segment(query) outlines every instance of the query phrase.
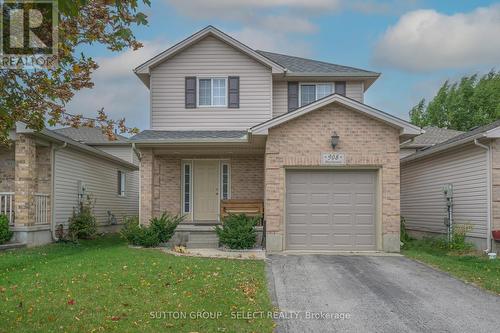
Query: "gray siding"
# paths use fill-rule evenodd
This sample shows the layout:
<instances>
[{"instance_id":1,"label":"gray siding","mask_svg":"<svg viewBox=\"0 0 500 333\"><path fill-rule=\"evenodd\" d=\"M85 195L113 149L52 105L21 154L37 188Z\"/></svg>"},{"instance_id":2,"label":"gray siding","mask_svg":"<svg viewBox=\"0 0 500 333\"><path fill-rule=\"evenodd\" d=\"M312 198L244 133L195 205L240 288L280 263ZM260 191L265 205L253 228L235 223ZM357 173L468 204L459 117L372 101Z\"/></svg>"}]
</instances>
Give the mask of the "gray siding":
<instances>
[{"instance_id":1,"label":"gray siding","mask_svg":"<svg viewBox=\"0 0 500 333\"><path fill-rule=\"evenodd\" d=\"M120 223L124 216L138 216L138 177L136 176L138 171L132 172L114 164L114 163L67 148L57 151L55 157L55 182L54 186L55 196L55 224L67 224L68 218L71 216L73 208L77 206L78 200L78 181L84 182L95 200L94 213L99 224L105 224L107 221L107 210L110 210L117 218ZM117 194L117 173L118 169L127 172L126 177L126 194L123 198Z\"/></svg>"},{"instance_id":2,"label":"gray siding","mask_svg":"<svg viewBox=\"0 0 500 333\"><path fill-rule=\"evenodd\" d=\"M446 206L443 191L443 186L450 183L454 186L454 215L455 223L473 225L473 230L468 234L471 236L484 238L487 226L487 190L486 153L478 147L468 146L449 152L432 156L418 161L401 165L401 215L406 218L408 229L431 232L447 232L443 222L446 215Z\"/></svg>"},{"instance_id":3,"label":"gray siding","mask_svg":"<svg viewBox=\"0 0 500 333\"><path fill-rule=\"evenodd\" d=\"M416 152L416 149L412 148L401 148L400 151L400 159L401 159L410 155Z\"/></svg>"},{"instance_id":4,"label":"gray siding","mask_svg":"<svg viewBox=\"0 0 500 333\"><path fill-rule=\"evenodd\" d=\"M287 91L288 87L286 81L275 80L273 83L273 117L276 117L287 112L287 107L288 103L287 98ZM346 96L356 100L363 103L363 98L364 94L363 89L363 82L359 81L347 81L346 86ZM301 82L321 82L314 78L306 79L301 79L297 81ZM333 85L333 81L326 81L332 83Z\"/></svg>"},{"instance_id":5,"label":"gray siding","mask_svg":"<svg viewBox=\"0 0 500 333\"><path fill-rule=\"evenodd\" d=\"M272 106L272 78L270 69L232 47L213 37L207 37L166 61L152 69L150 89L151 97L151 129L158 130L180 130L239 129L243 130L271 118ZM236 109L222 108L207 108L185 109L185 76L202 76L204 75L211 76L240 76L240 108Z\"/></svg>"},{"instance_id":6,"label":"gray siding","mask_svg":"<svg viewBox=\"0 0 500 333\"><path fill-rule=\"evenodd\" d=\"M107 153L122 159L128 162L130 162L136 164L133 155L135 155L132 150L131 146L113 145L109 145L105 146L93 146Z\"/></svg>"}]
</instances>

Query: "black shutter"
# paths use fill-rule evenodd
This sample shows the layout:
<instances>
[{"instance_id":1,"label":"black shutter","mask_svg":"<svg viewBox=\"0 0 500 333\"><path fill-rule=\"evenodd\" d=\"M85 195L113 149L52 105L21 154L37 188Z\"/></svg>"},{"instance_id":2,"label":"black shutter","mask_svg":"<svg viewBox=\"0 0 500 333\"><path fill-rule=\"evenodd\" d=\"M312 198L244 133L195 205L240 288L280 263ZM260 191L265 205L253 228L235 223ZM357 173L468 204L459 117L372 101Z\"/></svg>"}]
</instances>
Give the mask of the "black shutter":
<instances>
[{"instance_id":1,"label":"black shutter","mask_svg":"<svg viewBox=\"0 0 500 333\"><path fill-rule=\"evenodd\" d=\"M238 76L229 76L228 79L228 108L239 108L239 78Z\"/></svg>"},{"instance_id":2,"label":"black shutter","mask_svg":"<svg viewBox=\"0 0 500 333\"><path fill-rule=\"evenodd\" d=\"M335 84L335 93L345 96L346 94L346 81L336 81Z\"/></svg>"},{"instance_id":3,"label":"black shutter","mask_svg":"<svg viewBox=\"0 0 500 333\"><path fill-rule=\"evenodd\" d=\"M118 171L117 174L117 191L118 195L121 195L122 190L121 187L121 171Z\"/></svg>"},{"instance_id":4,"label":"black shutter","mask_svg":"<svg viewBox=\"0 0 500 333\"><path fill-rule=\"evenodd\" d=\"M196 108L196 77L185 77L185 108Z\"/></svg>"},{"instance_id":5,"label":"black shutter","mask_svg":"<svg viewBox=\"0 0 500 333\"><path fill-rule=\"evenodd\" d=\"M298 105L299 99L299 83L297 82L288 82L288 112L292 111L298 108L300 106Z\"/></svg>"}]
</instances>

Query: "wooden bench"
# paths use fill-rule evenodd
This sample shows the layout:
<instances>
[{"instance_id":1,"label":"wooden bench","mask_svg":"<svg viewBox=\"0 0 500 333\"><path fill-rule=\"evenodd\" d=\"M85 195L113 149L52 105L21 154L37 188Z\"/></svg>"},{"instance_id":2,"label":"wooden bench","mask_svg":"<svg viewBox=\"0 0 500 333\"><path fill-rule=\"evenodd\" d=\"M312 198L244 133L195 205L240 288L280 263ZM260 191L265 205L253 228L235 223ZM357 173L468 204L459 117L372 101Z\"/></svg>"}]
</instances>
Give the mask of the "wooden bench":
<instances>
[{"instance_id":1,"label":"wooden bench","mask_svg":"<svg viewBox=\"0 0 500 333\"><path fill-rule=\"evenodd\" d=\"M226 200L221 200L221 211L220 213L221 219L231 214L244 214L250 216L260 216L261 218L259 225L263 225L262 224L264 213L264 205L263 200L255 200L233 199Z\"/></svg>"}]
</instances>

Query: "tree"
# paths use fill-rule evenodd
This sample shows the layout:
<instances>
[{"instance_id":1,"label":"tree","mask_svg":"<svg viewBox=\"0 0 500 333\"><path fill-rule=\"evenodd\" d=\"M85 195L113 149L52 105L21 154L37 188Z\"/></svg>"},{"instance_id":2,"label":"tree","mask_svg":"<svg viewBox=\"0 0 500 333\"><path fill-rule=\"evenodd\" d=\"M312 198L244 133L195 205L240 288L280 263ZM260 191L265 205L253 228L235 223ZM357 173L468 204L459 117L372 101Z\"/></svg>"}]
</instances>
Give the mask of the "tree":
<instances>
[{"instance_id":1,"label":"tree","mask_svg":"<svg viewBox=\"0 0 500 333\"><path fill-rule=\"evenodd\" d=\"M83 116L68 113L64 108L78 90L93 87L92 74L99 66L91 57L77 51L90 44L101 43L112 51L119 51L129 47L135 50L143 46L133 35L131 28L135 25L147 25L147 16L138 10L141 3L150 6L150 0L58 0L59 13L58 36L58 66L53 68L39 69L0 69L0 143L8 143L8 134L17 121L23 121L30 129L41 130L47 125L53 125L100 127L112 139L116 128L122 133L134 133L139 130L125 126L125 119L115 120L109 118L103 109L98 110L95 118L87 118Z\"/></svg>"},{"instance_id":2,"label":"tree","mask_svg":"<svg viewBox=\"0 0 500 333\"><path fill-rule=\"evenodd\" d=\"M500 71L497 72L493 70L479 79L478 75L465 76L458 82L452 83L445 81L433 99L428 103L423 99L409 111L410 119L412 123L421 127L428 126L434 126L456 130L467 131L474 127L484 125L500 119Z\"/></svg>"}]
</instances>

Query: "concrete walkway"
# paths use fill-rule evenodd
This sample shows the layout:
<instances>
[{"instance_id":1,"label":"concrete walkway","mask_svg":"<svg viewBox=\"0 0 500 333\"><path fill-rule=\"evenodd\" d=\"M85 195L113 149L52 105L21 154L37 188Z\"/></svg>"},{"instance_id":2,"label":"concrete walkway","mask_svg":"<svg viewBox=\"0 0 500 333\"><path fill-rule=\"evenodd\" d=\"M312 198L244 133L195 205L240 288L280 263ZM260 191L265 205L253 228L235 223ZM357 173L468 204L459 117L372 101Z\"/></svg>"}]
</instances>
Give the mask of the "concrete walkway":
<instances>
[{"instance_id":1,"label":"concrete walkway","mask_svg":"<svg viewBox=\"0 0 500 333\"><path fill-rule=\"evenodd\" d=\"M277 332L471 332L500 332L500 297L481 290L453 278L448 275L403 257L388 256L281 255L270 255L268 262L268 276L271 293L275 303L287 318L278 320Z\"/></svg>"}]
</instances>

